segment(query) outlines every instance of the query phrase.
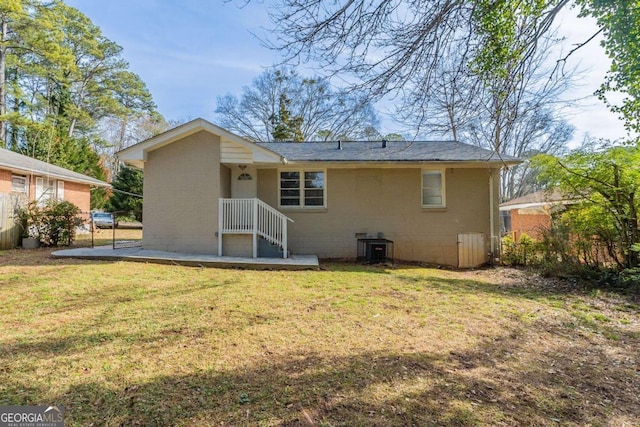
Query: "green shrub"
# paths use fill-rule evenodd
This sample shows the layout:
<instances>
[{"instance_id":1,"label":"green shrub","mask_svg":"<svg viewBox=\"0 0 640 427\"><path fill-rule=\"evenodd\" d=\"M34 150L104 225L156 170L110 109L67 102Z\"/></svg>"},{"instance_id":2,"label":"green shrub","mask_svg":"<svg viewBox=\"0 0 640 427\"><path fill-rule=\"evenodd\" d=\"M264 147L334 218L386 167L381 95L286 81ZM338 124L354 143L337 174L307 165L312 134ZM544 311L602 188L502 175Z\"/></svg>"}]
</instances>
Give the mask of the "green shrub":
<instances>
[{"instance_id":1,"label":"green shrub","mask_svg":"<svg viewBox=\"0 0 640 427\"><path fill-rule=\"evenodd\" d=\"M31 202L27 208L20 210L18 214L24 230L23 236L38 237L42 246L67 246L71 244L75 238L76 228L85 222L79 217L80 210L77 206L67 201L49 201L43 206L38 206L35 202Z\"/></svg>"},{"instance_id":2,"label":"green shrub","mask_svg":"<svg viewBox=\"0 0 640 427\"><path fill-rule=\"evenodd\" d=\"M502 238L502 255L501 259L503 264L507 265L516 266L531 264L537 257L536 251L537 245L536 241L526 234L522 233L517 243L510 235L508 235Z\"/></svg>"}]
</instances>

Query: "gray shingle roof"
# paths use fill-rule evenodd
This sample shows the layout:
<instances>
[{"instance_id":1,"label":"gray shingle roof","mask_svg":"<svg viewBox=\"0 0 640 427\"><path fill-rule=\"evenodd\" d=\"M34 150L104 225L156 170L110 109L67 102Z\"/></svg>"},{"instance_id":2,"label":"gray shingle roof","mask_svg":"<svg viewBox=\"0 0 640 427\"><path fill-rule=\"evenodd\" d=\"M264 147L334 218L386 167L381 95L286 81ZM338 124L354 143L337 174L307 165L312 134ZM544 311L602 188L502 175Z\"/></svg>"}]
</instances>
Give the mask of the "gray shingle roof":
<instances>
[{"instance_id":1,"label":"gray shingle roof","mask_svg":"<svg viewBox=\"0 0 640 427\"><path fill-rule=\"evenodd\" d=\"M57 166L2 148L0 148L0 168L13 170L40 175L50 176L67 181L83 183L98 186L107 187L111 186L107 183L89 176L82 174Z\"/></svg>"},{"instance_id":2,"label":"gray shingle roof","mask_svg":"<svg viewBox=\"0 0 640 427\"><path fill-rule=\"evenodd\" d=\"M342 149L338 149L338 142L271 142L267 143L261 142L256 144L268 149L284 157L289 161L308 162L426 162L490 162L515 164L521 162L518 158L504 155L500 157L492 151L460 142L450 141L388 141L386 148L382 148L382 143L378 141L372 142L341 142Z\"/></svg>"}]
</instances>

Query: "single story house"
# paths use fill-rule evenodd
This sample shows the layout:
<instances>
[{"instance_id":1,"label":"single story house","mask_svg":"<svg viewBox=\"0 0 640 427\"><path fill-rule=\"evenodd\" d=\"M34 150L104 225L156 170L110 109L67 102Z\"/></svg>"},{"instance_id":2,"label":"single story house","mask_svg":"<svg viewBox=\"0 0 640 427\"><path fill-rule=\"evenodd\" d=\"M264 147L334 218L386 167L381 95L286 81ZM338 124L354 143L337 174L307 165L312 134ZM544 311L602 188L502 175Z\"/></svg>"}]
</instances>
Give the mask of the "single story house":
<instances>
[{"instance_id":1,"label":"single story house","mask_svg":"<svg viewBox=\"0 0 640 427\"><path fill-rule=\"evenodd\" d=\"M576 203L576 200L567 197L557 190L551 191L540 191L536 192L504 202L499 207L502 218L504 222L504 231L511 234L515 241L519 240L521 235L525 234L532 238L537 240L541 238L543 233L551 228L552 220L552 215L565 209L566 205Z\"/></svg>"},{"instance_id":2,"label":"single story house","mask_svg":"<svg viewBox=\"0 0 640 427\"><path fill-rule=\"evenodd\" d=\"M9 249L17 246L20 235L20 229L14 220L16 208L25 205L31 200L43 204L52 199L69 201L79 207L81 212L85 213L87 218L90 210L90 194L91 188L111 186L107 183L85 175L5 149L0 147L0 249Z\"/></svg>"},{"instance_id":3,"label":"single story house","mask_svg":"<svg viewBox=\"0 0 640 427\"><path fill-rule=\"evenodd\" d=\"M501 168L520 163L518 159L459 142L416 142L394 141L362 142L284 142L254 143L202 119L197 119L118 152L119 159L127 164L144 170L144 218L143 249L236 256L286 256L292 254L315 254L322 258L354 258L384 251L386 257L456 266L471 267L485 263L499 248L498 192Z\"/></svg>"},{"instance_id":4,"label":"single story house","mask_svg":"<svg viewBox=\"0 0 640 427\"><path fill-rule=\"evenodd\" d=\"M67 200L79 207L81 212L88 213L90 209L90 191L92 187L111 187L106 182L42 161L0 147L0 193L6 193L26 196L28 200L41 202L43 203L50 199Z\"/></svg>"}]
</instances>

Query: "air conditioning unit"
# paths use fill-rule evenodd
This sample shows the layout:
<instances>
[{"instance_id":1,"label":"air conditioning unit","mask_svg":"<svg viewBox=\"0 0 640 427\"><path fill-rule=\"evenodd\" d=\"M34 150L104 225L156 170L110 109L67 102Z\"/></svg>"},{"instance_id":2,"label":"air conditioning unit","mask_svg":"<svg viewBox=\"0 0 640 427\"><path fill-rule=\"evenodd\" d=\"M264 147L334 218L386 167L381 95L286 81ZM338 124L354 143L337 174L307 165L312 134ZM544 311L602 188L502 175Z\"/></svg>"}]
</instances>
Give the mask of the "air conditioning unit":
<instances>
[{"instance_id":1,"label":"air conditioning unit","mask_svg":"<svg viewBox=\"0 0 640 427\"><path fill-rule=\"evenodd\" d=\"M378 263L393 260L393 241L381 238L358 238L357 258L360 260L365 260L371 263Z\"/></svg>"}]
</instances>

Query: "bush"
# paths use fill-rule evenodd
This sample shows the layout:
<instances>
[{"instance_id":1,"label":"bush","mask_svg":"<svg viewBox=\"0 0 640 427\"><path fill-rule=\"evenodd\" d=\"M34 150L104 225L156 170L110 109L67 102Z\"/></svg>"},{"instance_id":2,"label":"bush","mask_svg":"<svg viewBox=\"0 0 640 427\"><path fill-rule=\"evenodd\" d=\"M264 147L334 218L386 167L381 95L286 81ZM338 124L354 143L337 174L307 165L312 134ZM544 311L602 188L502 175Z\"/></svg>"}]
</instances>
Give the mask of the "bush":
<instances>
[{"instance_id":1,"label":"bush","mask_svg":"<svg viewBox=\"0 0 640 427\"><path fill-rule=\"evenodd\" d=\"M515 266L531 264L537 258L536 249L536 242L529 235L522 233L517 243L512 237L508 235L502 238L502 263L508 265Z\"/></svg>"},{"instance_id":2,"label":"bush","mask_svg":"<svg viewBox=\"0 0 640 427\"><path fill-rule=\"evenodd\" d=\"M18 213L18 217L24 230L23 237L38 237L42 246L69 246L75 239L75 233L78 226L82 225L84 221L79 217L80 209L69 201L51 201L41 207L34 202L30 203L27 208L21 209Z\"/></svg>"}]
</instances>

